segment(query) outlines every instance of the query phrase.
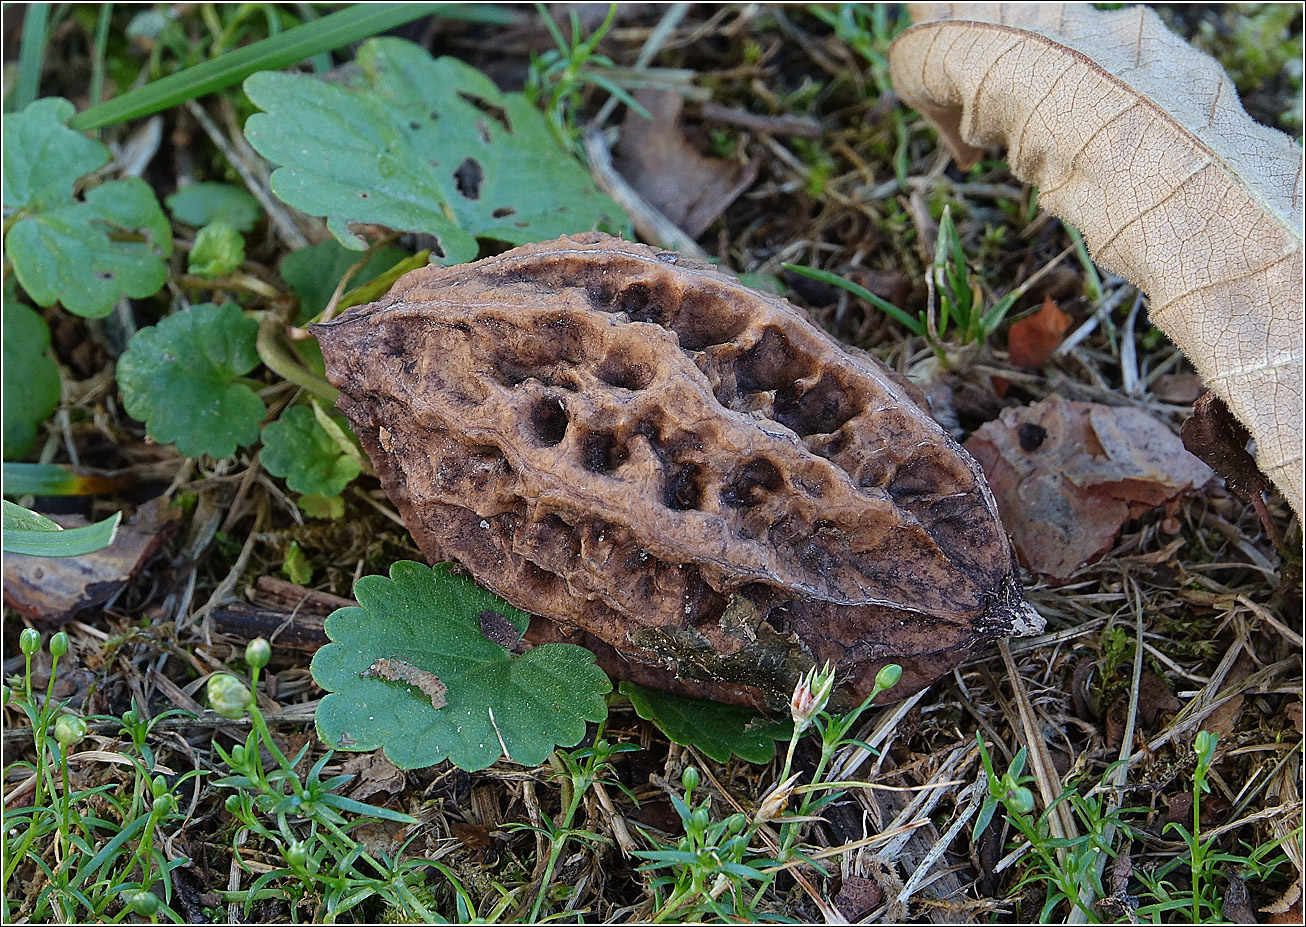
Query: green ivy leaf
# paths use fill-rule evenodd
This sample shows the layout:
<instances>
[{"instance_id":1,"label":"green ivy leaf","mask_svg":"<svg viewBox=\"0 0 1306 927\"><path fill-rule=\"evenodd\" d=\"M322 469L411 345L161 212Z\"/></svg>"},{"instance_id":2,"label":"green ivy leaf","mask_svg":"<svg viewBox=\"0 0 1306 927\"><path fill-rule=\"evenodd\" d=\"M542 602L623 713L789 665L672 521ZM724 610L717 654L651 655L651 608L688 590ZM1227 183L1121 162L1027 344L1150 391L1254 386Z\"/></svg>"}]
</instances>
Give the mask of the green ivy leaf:
<instances>
[{"instance_id":1,"label":"green ivy leaf","mask_svg":"<svg viewBox=\"0 0 1306 927\"><path fill-rule=\"evenodd\" d=\"M353 750L385 749L387 757L400 768L418 768L448 760L468 772L486 768L506 752L512 761L529 767L541 763L556 746L573 746L583 738L587 722L597 722L607 716L604 696L612 686L589 652L573 645L549 643L517 656L481 633L480 616L487 609L507 619L519 634L527 628L529 617L441 564L433 568L408 560L393 564L389 577L365 576L354 587L359 606L337 610L326 620L326 632L333 642L318 650L311 665L315 681L329 692L316 711L318 735L334 748ZM409 667L415 682L407 683L377 673L378 660ZM443 686L443 706L437 709L431 690Z\"/></svg>"},{"instance_id":2,"label":"green ivy leaf","mask_svg":"<svg viewBox=\"0 0 1306 927\"><path fill-rule=\"evenodd\" d=\"M198 233L188 258L188 269L190 273L209 279L214 279L234 272L245 258L244 240L235 228L221 220L215 220L202 228Z\"/></svg>"},{"instance_id":3,"label":"green ivy leaf","mask_svg":"<svg viewBox=\"0 0 1306 927\"><path fill-rule=\"evenodd\" d=\"M37 426L54 412L60 402L61 390L58 368L46 353L50 343L49 331L43 318L32 308L18 302L7 292L3 311L3 454L8 460L28 454L37 434Z\"/></svg>"},{"instance_id":4,"label":"green ivy leaf","mask_svg":"<svg viewBox=\"0 0 1306 927\"><path fill-rule=\"evenodd\" d=\"M171 254L171 228L148 184L138 177L114 181L92 188L81 201L74 198L74 187L79 178L103 166L110 156L106 147L66 126L75 109L66 99L52 98L38 100L21 113L4 115L3 205L14 222L5 235L5 248L19 282L35 302L46 307L60 301L70 312L87 317L103 317L120 297L144 298L159 291L167 275L163 259Z\"/></svg>"},{"instance_id":5,"label":"green ivy leaf","mask_svg":"<svg viewBox=\"0 0 1306 927\"><path fill-rule=\"evenodd\" d=\"M638 716L654 723L669 739L678 744L695 747L707 756L719 762L726 762L732 753L750 763L765 763L775 755L775 741L788 739L792 731L791 722L777 723L748 708L677 696L622 681L619 692L629 698Z\"/></svg>"},{"instance_id":6,"label":"green ivy leaf","mask_svg":"<svg viewBox=\"0 0 1306 927\"><path fill-rule=\"evenodd\" d=\"M158 325L139 330L118 362L117 375L128 415L145 422L149 436L159 443L174 443L183 455L223 458L258 440L260 424L267 410L250 386L237 381L260 363L255 346L258 324L245 316L234 303L221 306L202 304L164 318Z\"/></svg>"},{"instance_id":7,"label":"green ivy leaf","mask_svg":"<svg viewBox=\"0 0 1306 927\"><path fill-rule=\"evenodd\" d=\"M264 448L260 459L264 467L272 474L286 479L288 487L294 492L322 496L336 496L361 472L361 468L320 425L312 410L304 406L295 406L285 411L279 419L264 426L262 436Z\"/></svg>"},{"instance_id":8,"label":"green ivy leaf","mask_svg":"<svg viewBox=\"0 0 1306 927\"><path fill-rule=\"evenodd\" d=\"M327 215L330 230L345 247L361 251L366 244L349 230L348 223L378 223L397 230L429 233L439 239L442 264L470 261L478 254L477 237L521 244L605 226L615 229L626 221L619 207L597 190L586 169L558 144L542 114L519 93L501 93L486 75L452 58L433 59L421 47L396 38L374 38L363 43L356 59L360 74L351 86L326 83L307 76L265 72L252 75L243 83L246 94L267 113L250 116L245 135L258 152L281 167L271 177L272 190L286 203L314 215Z\"/></svg>"},{"instance_id":9,"label":"green ivy leaf","mask_svg":"<svg viewBox=\"0 0 1306 927\"><path fill-rule=\"evenodd\" d=\"M280 272L283 279L300 298L300 307L298 321L302 323L317 316L326 306L344 274L361 259L358 251L348 250L332 239L318 245L288 253L281 263ZM376 278L410 256L399 248L385 247L374 251L363 266L350 280L346 287L353 289Z\"/></svg>"},{"instance_id":10,"label":"green ivy leaf","mask_svg":"<svg viewBox=\"0 0 1306 927\"><path fill-rule=\"evenodd\" d=\"M262 214L262 209L256 198L245 189L227 184L208 182L189 184L164 199L173 219L198 229L215 222L224 222L241 233L252 231Z\"/></svg>"}]
</instances>

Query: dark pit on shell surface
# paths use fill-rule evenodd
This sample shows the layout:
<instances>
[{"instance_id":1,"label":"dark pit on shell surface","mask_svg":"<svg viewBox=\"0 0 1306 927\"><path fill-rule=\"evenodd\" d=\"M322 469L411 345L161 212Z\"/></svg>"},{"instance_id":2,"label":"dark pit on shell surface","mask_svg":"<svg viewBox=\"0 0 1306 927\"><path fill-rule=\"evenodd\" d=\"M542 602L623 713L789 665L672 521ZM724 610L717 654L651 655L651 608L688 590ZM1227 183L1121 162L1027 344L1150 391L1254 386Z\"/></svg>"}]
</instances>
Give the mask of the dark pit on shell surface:
<instances>
[{"instance_id":1,"label":"dark pit on shell surface","mask_svg":"<svg viewBox=\"0 0 1306 927\"><path fill-rule=\"evenodd\" d=\"M979 466L914 402L911 388L871 357L844 349L787 301L743 286L709 265L595 232L522 247L469 265L421 268L402 277L385 297L313 328L344 411L419 547L431 562L455 560L488 588L534 616L529 641L567 640L589 647L610 676L693 696L779 710L803 671L828 660L837 666L847 699L864 698L883 664L900 663L905 675L889 698L916 692L998 637L1041 630L1042 622L1024 601L1005 534Z\"/></svg>"}]
</instances>

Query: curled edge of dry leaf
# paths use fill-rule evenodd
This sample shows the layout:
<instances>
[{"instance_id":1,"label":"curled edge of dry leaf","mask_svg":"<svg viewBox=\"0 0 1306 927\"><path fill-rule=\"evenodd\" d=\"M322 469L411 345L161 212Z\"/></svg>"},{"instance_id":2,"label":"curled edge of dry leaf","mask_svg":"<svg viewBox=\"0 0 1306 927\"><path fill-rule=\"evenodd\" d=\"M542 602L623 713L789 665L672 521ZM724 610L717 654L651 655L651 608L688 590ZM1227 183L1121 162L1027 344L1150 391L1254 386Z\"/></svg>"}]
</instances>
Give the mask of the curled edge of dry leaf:
<instances>
[{"instance_id":1,"label":"curled edge of dry leaf","mask_svg":"<svg viewBox=\"0 0 1306 927\"><path fill-rule=\"evenodd\" d=\"M1151 318L1191 360L1205 384L1227 404L1256 440L1258 464L1300 516L1303 512L1303 379L1303 313L1302 148L1284 134L1251 121L1220 65L1170 32L1152 10L1142 7L1102 13L1085 4L912 4L916 24L895 39L888 58L898 96L934 122L962 168L975 162L984 147L1007 146L1012 173L1039 187L1039 205L1082 230L1096 261L1149 293Z\"/></svg>"}]
</instances>

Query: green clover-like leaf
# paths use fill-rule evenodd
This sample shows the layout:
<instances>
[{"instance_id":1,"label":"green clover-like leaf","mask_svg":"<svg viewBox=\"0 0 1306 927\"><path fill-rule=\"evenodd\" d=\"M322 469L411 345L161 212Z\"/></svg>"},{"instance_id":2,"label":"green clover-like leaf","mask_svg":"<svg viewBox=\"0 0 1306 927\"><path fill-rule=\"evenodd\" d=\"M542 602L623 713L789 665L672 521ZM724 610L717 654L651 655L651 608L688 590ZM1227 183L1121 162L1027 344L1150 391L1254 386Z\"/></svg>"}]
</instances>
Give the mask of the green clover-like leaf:
<instances>
[{"instance_id":1,"label":"green clover-like leaf","mask_svg":"<svg viewBox=\"0 0 1306 927\"><path fill-rule=\"evenodd\" d=\"M174 219L198 229L215 222L223 222L242 233L252 231L262 214L262 209L256 198L245 189L227 184L208 182L189 184L165 198L165 202Z\"/></svg>"},{"instance_id":2,"label":"green clover-like leaf","mask_svg":"<svg viewBox=\"0 0 1306 927\"><path fill-rule=\"evenodd\" d=\"M66 127L74 107L66 100L52 98L37 101L21 113L4 115L3 188L4 209L13 219L3 242L19 282L37 304L45 306L59 302L71 312L87 317L103 317L123 295L142 299L158 291L167 276L163 259L171 254L171 229L149 185L138 177L109 182L90 190L81 201L73 197L76 180L106 164L109 156L105 146Z\"/></svg>"},{"instance_id":3,"label":"green clover-like leaf","mask_svg":"<svg viewBox=\"0 0 1306 927\"><path fill-rule=\"evenodd\" d=\"M339 749L372 750L382 746L388 758L400 768L418 768L447 760L470 772L488 767L506 751L512 761L529 767L541 763L556 746L573 746L583 738L587 722L597 722L607 716L604 696L612 686L589 652L573 645L549 643L517 656L483 635L479 618L486 609L506 618L519 633L525 631L529 617L441 564L433 568L407 560L393 564L389 577L366 576L354 586L359 606L337 610L326 620L326 632L333 642L317 651L311 666L315 681L329 692L317 709L316 724L322 740ZM380 660L405 665L444 689L442 708L428 692L401 681L379 677L373 668Z\"/></svg>"},{"instance_id":4,"label":"green clover-like leaf","mask_svg":"<svg viewBox=\"0 0 1306 927\"><path fill-rule=\"evenodd\" d=\"M311 409L296 405L283 413L279 419L264 426L262 436L264 448L260 458L263 465L273 475L285 478L290 489L298 493L331 496L338 495L361 471L358 462L346 453L321 425Z\"/></svg>"},{"instance_id":5,"label":"green clover-like leaf","mask_svg":"<svg viewBox=\"0 0 1306 927\"><path fill-rule=\"evenodd\" d=\"M775 740L787 740L793 730L790 722L777 723L748 708L679 696L647 688L628 682L621 682L619 692L629 698L638 716L654 723L669 739L678 744L695 747L707 756L720 762L726 762L732 753L751 763L765 763L775 755Z\"/></svg>"},{"instance_id":6,"label":"green clover-like leaf","mask_svg":"<svg viewBox=\"0 0 1306 927\"><path fill-rule=\"evenodd\" d=\"M221 220L215 220L202 228L198 233L188 258L188 270L193 274L209 279L214 279L234 272L245 258L244 240L236 228Z\"/></svg>"},{"instance_id":7,"label":"green clover-like leaf","mask_svg":"<svg viewBox=\"0 0 1306 927\"><path fill-rule=\"evenodd\" d=\"M221 305L203 304L164 318L158 325L139 330L118 362L117 375L128 415L145 422L149 436L159 443L175 443L180 452L188 456L208 455L218 458L230 456L238 446L247 446L258 440L260 424L267 409L251 387L238 380L260 363L255 346L258 326L233 303Z\"/></svg>"},{"instance_id":8,"label":"green clover-like leaf","mask_svg":"<svg viewBox=\"0 0 1306 927\"><path fill-rule=\"evenodd\" d=\"M21 457L30 450L37 433L37 426L52 414L58 406L61 394L60 380L57 366L47 355L50 339L49 330L41 316L30 307L17 302L7 291L3 309L3 454L6 459Z\"/></svg>"},{"instance_id":9,"label":"green clover-like leaf","mask_svg":"<svg viewBox=\"0 0 1306 927\"><path fill-rule=\"evenodd\" d=\"M270 179L273 192L290 205L314 215L327 215L329 229L348 249L361 250L365 244L348 229L349 223L378 223L397 230L429 233L438 239L443 263L471 261L478 252L477 237L521 244L606 226L615 229L625 223L621 209L598 190L585 168L558 144L544 116L521 94L500 92L484 74L452 58L433 59L422 48L398 38L375 38L363 43L358 54L359 75L352 86L329 84L307 76L262 72L245 80L245 93L266 113L252 115L246 124L246 137L258 152L280 166Z\"/></svg>"}]
</instances>

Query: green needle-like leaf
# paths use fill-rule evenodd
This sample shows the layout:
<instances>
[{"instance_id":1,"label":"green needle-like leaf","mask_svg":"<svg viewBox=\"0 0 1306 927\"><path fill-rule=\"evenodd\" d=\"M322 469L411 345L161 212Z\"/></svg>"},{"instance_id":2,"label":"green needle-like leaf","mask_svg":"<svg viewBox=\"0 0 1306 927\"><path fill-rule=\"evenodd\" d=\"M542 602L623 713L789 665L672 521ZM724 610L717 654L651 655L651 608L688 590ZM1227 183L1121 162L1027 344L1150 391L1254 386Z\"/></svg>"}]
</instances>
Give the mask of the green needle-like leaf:
<instances>
[{"instance_id":1,"label":"green needle-like leaf","mask_svg":"<svg viewBox=\"0 0 1306 927\"><path fill-rule=\"evenodd\" d=\"M438 238L442 264L472 260L478 252L477 237L519 244L625 222L618 206L598 191L585 168L557 144L545 117L520 94L502 94L484 74L452 58L433 59L422 48L400 39L384 38L364 42L356 59L361 73L352 86L330 84L302 75L259 73L244 83L247 96L267 113L251 115L244 132L254 148L281 167L271 177L272 190L287 203L313 215L326 215L331 232L348 248L362 251L365 243L349 230L350 223L375 223L400 231L425 232Z\"/></svg>"},{"instance_id":2,"label":"green needle-like leaf","mask_svg":"<svg viewBox=\"0 0 1306 927\"><path fill-rule=\"evenodd\" d=\"M530 767L543 761L556 745L573 746L584 736L586 724L606 717L605 695L612 686L589 652L573 645L548 644L517 656L482 633L482 613L492 612L494 624L525 632L529 616L450 571L448 563L433 568L407 560L392 565L389 577L365 576L354 588L360 606L340 609L327 618L326 631L333 642L317 651L312 664L313 677L329 693L317 708L317 727L322 740L339 749L370 750L383 747L389 759L402 769L429 766L447 759L469 772L485 768L505 753L515 762ZM379 662L408 667L414 682L405 682L377 669ZM442 708L421 686L423 678L429 688L441 683L445 691Z\"/></svg>"},{"instance_id":3,"label":"green needle-like leaf","mask_svg":"<svg viewBox=\"0 0 1306 927\"><path fill-rule=\"evenodd\" d=\"M274 70L292 65L316 55L386 31L427 15L435 15L481 22L501 23L513 21L513 13L478 4L395 3L359 3L309 23L186 69L84 111L73 120L74 129L88 130L149 115L237 84L249 75L261 70Z\"/></svg>"},{"instance_id":4,"label":"green needle-like leaf","mask_svg":"<svg viewBox=\"0 0 1306 927\"><path fill-rule=\"evenodd\" d=\"M236 305L229 303L220 307L205 303L163 319L158 325L143 329L134 336L118 364L117 375L128 415L145 422L149 436L159 443L175 443L180 452L188 456L210 455L218 459L230 456L237 447L255 443L266 408L251 388L238 380L260 363L255 346L258 324L245 316Z\"/></svg>"},{"instance_id":5,"label":"green needle-like leaf","mask_svg":"<svg viewBox=\"0 0 1306 927\"><path fill-rule=\"evenodd\" d=\"M751 763L768 762L775 754L775 741L788 739L793 727L788 723L777 723L748 708L683 697L643 687L627 682L621 682L619 692L629 698L638 716L656 724L668 738L681 745L694 746L707 756L720 762L728 761L732 753Z\"/></svg>"}]
</instances>

